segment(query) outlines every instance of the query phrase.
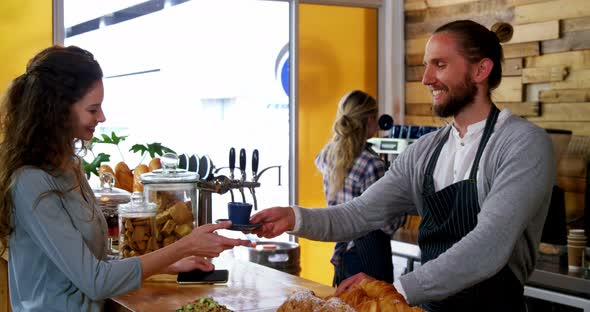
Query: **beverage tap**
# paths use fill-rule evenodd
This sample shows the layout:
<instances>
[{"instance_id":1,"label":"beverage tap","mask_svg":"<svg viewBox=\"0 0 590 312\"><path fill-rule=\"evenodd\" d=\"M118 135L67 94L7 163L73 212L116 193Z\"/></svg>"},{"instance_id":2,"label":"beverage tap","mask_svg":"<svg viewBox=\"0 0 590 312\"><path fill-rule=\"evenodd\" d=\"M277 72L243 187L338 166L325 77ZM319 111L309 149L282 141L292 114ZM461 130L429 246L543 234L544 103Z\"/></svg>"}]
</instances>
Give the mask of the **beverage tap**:
<instances>
[{"instance_id":1,"label":"beverage tap","mask_svg":"<svg viewBox=\"0 0 590 312\"><path fill-rule=\"evenodd\" d=\"M230 179L233 180L234 178L235 160L235 149L232 147L231 146L229 153L229 163L230 175Z\"/></svg>"},{"instance_id":2,"label":"beverage tap","mask_svg":"<svg viewBox=\"0 0 590 312\"><path fill-rule=\"evenodd\" d=\"M242 196L243 202L246 202L244 193L243 189L243 185L246 180L246 152L244 148L243 147L240 151L239 160L239 166L241 173L241 185L239 189L240 192Z\"/></svg>"},{"instance_id":3,"label":"beverage tap","mask_svg":"<svg viewBox=\"0 0 590 312\"><path fill-rule=\"evenodd\" d=\"M259 153L257 149L254 149L252 156L252 178L254 182L256 180L259 162ZM257 208L257 201L255 193L255 187L251 186L249 188L253 199L254 205L254 209L256 212Z\"/></svg>"}]
</instances>

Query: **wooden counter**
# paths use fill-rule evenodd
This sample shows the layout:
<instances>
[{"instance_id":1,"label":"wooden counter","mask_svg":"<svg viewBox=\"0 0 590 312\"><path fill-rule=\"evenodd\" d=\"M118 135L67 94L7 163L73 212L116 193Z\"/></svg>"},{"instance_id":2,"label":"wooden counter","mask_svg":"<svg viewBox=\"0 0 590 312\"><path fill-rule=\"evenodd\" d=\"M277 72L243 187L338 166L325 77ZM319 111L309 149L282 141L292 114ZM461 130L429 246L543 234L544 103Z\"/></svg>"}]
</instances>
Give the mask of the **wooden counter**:
<instances>
[{"instance_id":1,"label":"wooden counter","mask_svg":"<svg viewBox=\"0 0 590 312\"><path fill-rule=\"evenodd\" d=\"M273 269L249 262L233 259L231 251L214 260L217 269L229 269L229 283L216 285L178 285L175 281L176 275L162 275L154 276L143 283L141 290L117 297L108 301L105 307L105 311L174 311L183 305L200 297L208 296L225 305L233 311L275 311L284 301L288 295L297 290L304 289L311 289L319 296L326 296L332 294L335 289L330 287Z\"/></svg>"}]
</instances>

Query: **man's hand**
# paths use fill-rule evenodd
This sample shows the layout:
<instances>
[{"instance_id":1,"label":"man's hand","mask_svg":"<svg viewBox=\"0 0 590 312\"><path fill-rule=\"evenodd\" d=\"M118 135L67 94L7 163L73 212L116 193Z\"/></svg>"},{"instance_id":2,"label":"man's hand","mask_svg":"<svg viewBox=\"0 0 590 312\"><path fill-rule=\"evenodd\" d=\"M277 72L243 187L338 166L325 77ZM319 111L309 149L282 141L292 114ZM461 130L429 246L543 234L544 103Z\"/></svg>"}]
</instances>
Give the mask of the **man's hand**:
<instances>
[{"instance_id":1,"label":"man's hand","mask_svg":"<svg viewBox=\"0 0 590 312\"><path fill-rule=\"evenodd\" d=\"M370 281L375 280L375 279L361 272L354 275L348 278L343 281L342 282L336 290L334 295L337 296L351 288L355 285L366 279Z\"/></svg>"},{"instance_id":2,"label":"man's hand","mask_svg":"<svg viewBox=\"0 0 590 312\"><path fill-rule=\"evenodd\" d=\"M254 224L257 223L262 223L262 226L252 231L252 232L260 237L272 238L294 228L295 222L295 215L292 207L273 207L261 211L252 216L250 223Z\"/></svg>"}]
</instances>

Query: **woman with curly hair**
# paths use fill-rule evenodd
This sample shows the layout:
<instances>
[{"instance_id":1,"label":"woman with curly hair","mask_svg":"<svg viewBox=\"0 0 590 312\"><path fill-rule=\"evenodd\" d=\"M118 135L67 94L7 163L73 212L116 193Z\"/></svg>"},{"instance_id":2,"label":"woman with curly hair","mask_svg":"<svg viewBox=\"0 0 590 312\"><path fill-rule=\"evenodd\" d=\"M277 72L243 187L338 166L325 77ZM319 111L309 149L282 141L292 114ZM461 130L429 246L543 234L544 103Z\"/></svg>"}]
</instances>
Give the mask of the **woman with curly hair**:
<instances>
[{"instance_id":1,"label":"woman with curly hair","mask_svg":"<svg viewBox=\"0 0 590 312\"><path fill-rule=\"evenodd\" d=\"M248 245L249 241L230 239L217 235L212 231L229 227L231 223L219 225L204 225L175 243L153 252L137 257L118 259L107 255L107 225L81 168L81 159L76 152L84 149L84 142L92 138L96 126L106 120L101 106L103 99L102 70L90 52L74 46L67 47L53 46L40 52L28 64L25 73L14 80L2 100L0 124L0 243L9 250L9 287L13 311L102 311L104 299L120 295L139 288L143 279L158 273L173 273L195 269L212 270L213 265L201 257L216 257L222 251L237 245Z\"/></svg>"},{"instance_id":2,"label":"woman with curly hair","mask_svg":"<svg viewBox=\"0 0 590 312\"><path fill-rule=\"evenodd\" d=\"M376 153L372 151L366 141L378 131L377 117L379 112L376 100L368 94L362 91L355 90L343 96L338 106L337 115L333 127L333 137L325 146L316 158L315 162L318 169L322 172L326 199L329 206L341 204L361 195L369 186L383 176L386 170L385 164ZM373 231L364 236L348 242L337 242L331 261L334 265L335 271L333 285L339 285L344 279L361 272L378 279L393 283L393 266L391 256L390 238L392 233L405 222L405 217L401 217L386 228Z\"/></svg>"}]
</instances>

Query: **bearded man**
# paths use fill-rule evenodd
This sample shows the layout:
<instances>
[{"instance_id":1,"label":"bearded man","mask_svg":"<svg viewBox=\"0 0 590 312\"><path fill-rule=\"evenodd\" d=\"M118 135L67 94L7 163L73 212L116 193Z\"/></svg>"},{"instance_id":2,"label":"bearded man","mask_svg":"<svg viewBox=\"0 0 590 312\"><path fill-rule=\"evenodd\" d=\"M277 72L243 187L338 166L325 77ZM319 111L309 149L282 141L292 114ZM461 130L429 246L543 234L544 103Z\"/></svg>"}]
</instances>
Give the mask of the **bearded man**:
<instances>
[{"instance_id":1,"label":"bearded man","mask_svg":"<svg viewBox=\"0 0 590 312\"><path fill-rule=\"evenodd\" d=\"M411 305L419 305L427 311L525 311L523 286L534 269L537 251L555 179L552 143L544 130L506 110L500 111L492 102L492 92L501 82L503 53L500 42L511 36L511 25L504 24L492 31L472 21L456 21L445 25L436 30L427 43L424 58L425 71L422 82L432 93L434 113L442 117L452 117L452 123L437 131L423 136L397 157L383 178L377 181L360 196L348 202L324 209L307 209L299 207L276 207L264 210L253 216L251 222L264 224L254 233L266 237L273 237L285 231L310 239L325 241L348 241L381 227L400 215L418 212L422 218L419 228L418 242L421 250L422 265L393 283ZM342 282L336 293L341 292L369 277L360 273Z\"/></svg>"}]
</instances>

